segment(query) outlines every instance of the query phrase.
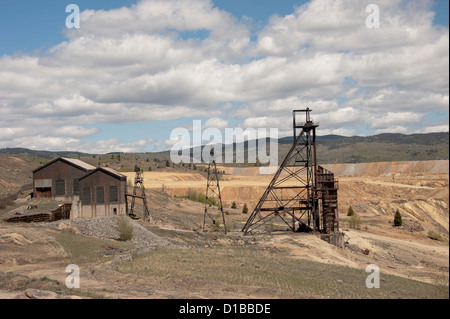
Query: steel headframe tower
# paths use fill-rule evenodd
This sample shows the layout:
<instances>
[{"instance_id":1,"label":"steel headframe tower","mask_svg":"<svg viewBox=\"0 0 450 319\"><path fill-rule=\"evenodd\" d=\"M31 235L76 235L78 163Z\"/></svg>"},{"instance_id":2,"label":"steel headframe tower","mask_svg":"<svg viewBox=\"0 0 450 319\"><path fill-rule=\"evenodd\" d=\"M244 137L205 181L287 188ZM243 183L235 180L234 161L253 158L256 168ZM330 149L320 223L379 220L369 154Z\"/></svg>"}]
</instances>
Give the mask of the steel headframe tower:
<instances>
[{"instance_id":1,"label":"steel headframe tower","mask_svg":"<svg viewBox=\"0 0 450 319\"><path fill-rule=\"evenodd\" d=\"M226 234L226 228L225 215L223 209L220 187L219 182L219 178L217 170L216 163L214 159L214 148L212 148L210 153L212 160L208 165L208 174L206 191L205 208L204 213L203 230L204 232L209 231L214 227L217 230L223 229L224 234ZM222 216L223 223L223 227L220 226L220 222L217 218L217 216L213 216L208 210L208 199L211 198L213 199L217 197L218 199L218 209ZM207 225L207 215L212 223Z\"/></svg>"},{"instance_id":2,"label":"steel headframe tower","mask_svg":"<svg viewBox=\"0 0 450 319\"><path fill-rule=\"evenodd\" d=\"M135 171L136 173L134 183L133 194L126 194L127 197L131 197L131 205L130 212L127 211L127 214L129 216L132 218L136 219L137 217L134 211L135 211L135 202L136 198L141 199L143 200L144 208L144 218L145 220L149 216L149 212L146 198L145 189L143 181L143 173L137 165L135 167ZM127 210L128 210L128 204L127 206Z\"/></svg>"},{"instance_id":3,"label":"steel headframe tower","mask_svg":"<svg viewBox=\"0 0 450 319\"><path fill-rule=\"evenodd\" d=\"M310 117L311 110L308 108L304 110L293 110L293 133L294 141L292 146L249 218L242 230L245 234L260 231L258 228L264 225L270 227L269 231L278 223L285 227L288 226L292 231L301 230L318 230L320 222L318 211L318 203L315 174L317 171L316 148L316 129L318 125L314 124ZM298 124L297 115L305 114L305 123Z\"/></svg>"}]
</instances>

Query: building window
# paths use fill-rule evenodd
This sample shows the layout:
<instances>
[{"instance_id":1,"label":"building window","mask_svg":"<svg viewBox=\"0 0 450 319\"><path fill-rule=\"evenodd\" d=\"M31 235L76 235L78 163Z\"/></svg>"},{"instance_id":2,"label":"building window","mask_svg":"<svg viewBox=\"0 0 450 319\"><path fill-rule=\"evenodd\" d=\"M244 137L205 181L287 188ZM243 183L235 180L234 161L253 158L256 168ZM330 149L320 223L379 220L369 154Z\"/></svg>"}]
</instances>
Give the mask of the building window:
<instances>
[{"instance_id":1,"label":"building window","mask_svg":"<svg viewBox=\"0 0 450 319\"><path fill-rule=\"evenodd\" d=\"M98 186L96 189L96 203L99 204L104 204L105 200L104 199L104 187L102 186Z\"/></svg>"},{"instance_id":2,"label":"building window","mask_svg":"<svg viewBox=\"0 0 450 319\"><path fill-rule=\"evenodd\" d=\"M57 179L55 183L55 195L65 195L65 180L63 179Z\"/></svg>"},{"instance_id":3,"label":"building window","mask_svg":"<svg viewBox=\"0 0 450 319\"><path fill-rule=\"evenodd\" d=\"M82 194L82 204L85 205L89 204L91 203L90 188L88 187L83 187Z\"/></svg>"},{"instance_id":4,"label":"building window","mask_svg":"<svg viewBox=\"0 0 450 319\"><path fill-rule=\"evenodd\" d=\"M110 186L110 202L118 202L118 193L117 186Z\"/></svg>"},{"instance_id":5,"label":"building window","mask_svg":"<svg viewBox=\"0 0 450 319\"><path fill-rule=\"evenodd\" d=\"M79 183L78 179L74 179L73 182L73 194L75 195L79 195Z\"/></svg>"}]
</instances>

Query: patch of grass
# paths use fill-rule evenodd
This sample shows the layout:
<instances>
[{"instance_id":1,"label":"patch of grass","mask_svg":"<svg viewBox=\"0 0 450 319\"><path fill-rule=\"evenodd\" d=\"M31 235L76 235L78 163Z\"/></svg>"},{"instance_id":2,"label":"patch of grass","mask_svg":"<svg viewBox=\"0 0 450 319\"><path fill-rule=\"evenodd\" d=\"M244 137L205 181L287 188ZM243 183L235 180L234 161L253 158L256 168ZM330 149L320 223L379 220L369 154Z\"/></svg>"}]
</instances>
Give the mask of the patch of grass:
<instances>
[{"instance_id":1,"label":"patch of grass","mask_svg":"<svg viewBox=\"0 0 450 319\"><path fill-rule=\"evenodd\" d=\"M349 222L349 228L355 229L357 230L361 230L361 220L359 216L360 215L355 214L351 216Z\"/></svg>"},{"instance_id":2,"label":"patch of grass","mask_svg":"<svg viewBox=\"0 0 450 319\"><path fill-rule=\"evenodd\" d=\"M68 252L70 256L69 258L71 263L78 264L85 262L99 261L99 259L104 260L104 257L99 257L97 254L98 251L103 250L105 246L113 246L119 249L129 249L132 247L130 243L126 242L120 242L104 239L94 238L62 231L57 231L54 235L56 241Z\"/></svg>"},{"instance_id":3,"label":"patch of grass","mask_svg":"<svg viewBox=\"0 0 450 319\"><path fill-rule=\"evenodd\" d=\"M335 298L449 298L448 288L389 275L381 274L382 280L380 289L368 289L365 285L365 281L368 275L365 270L295 259L279 253L233 247L231 254L229 247L210 247L208 248L174 249L160 249L149 253L134 260L121 263L118 267L119 272L143 276L181 279L185 281L206 281L210 283L220 285L224 283L229 285L258 287L274 289L281 293L285 292L301 296Z\"/></svg>"},{"instance_id":4,"label":"patch of grass","mask_svg":"<svg viewBox=\"0 0 450 319\"><path fill-rule=\"evenodd\" d=\"M11 272L3 273L5 272L0 272L0 289L12 291L23 291L30 288L49 291L55 292L62 295L74 295L82 297L86 297L96 299L100 299L104 298L103 296L93 292L76 289L71 289L67 288L64 284L58 281L47 277L43 277L39 279L29 277Z\"/></svg>"},{"instance_id":5,"label":"patch of grass","mask_svg":"<svg viewBox=\"0 0 450 319\"><path fill-rule=\"evenodd\" d=\"M215 199L216 198L209 197L211 198L206 199L206 195L202 193L200 193L193 189L189 188L187 192L187 195L183 196L181 196L181 198L185 198L190 200L193 201L199 202L204 204L206 203L210 206L218 206L218 204Z\"/></svg>"},{"instance_id":6,"label":"patch of grass","mask_svg":"<svg viewBox=\"0 0 450 319\"><path fill-rule=\"evenodd\" d=\"M51 279L45 276L45 277L40 278L39 280L42 282L47 282L54 283L59 285L60 284L59 281Z\"/></svg>"},{"instance_id":7,"label":"patch of grass","mask_svg":"<svg viewBox=\"0 0 450 319\"><path fill-rule=\"evenodd\" d=\"M439 234L433 231L429 231L428 233L428 237L431 239L443 242L446 242L446 240Z\"/></svg>"}]
</instances>

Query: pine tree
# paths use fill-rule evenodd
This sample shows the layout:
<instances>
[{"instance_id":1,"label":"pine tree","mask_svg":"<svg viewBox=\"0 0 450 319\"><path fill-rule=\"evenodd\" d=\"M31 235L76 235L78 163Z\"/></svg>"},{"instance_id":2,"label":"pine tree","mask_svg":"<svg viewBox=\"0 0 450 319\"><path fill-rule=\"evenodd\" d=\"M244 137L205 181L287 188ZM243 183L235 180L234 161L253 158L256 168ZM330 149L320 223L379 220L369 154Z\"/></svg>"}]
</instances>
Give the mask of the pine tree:
<instances>
[{"instance_id":1,"label":"pine tree","mask_svg":"<svg viewBox=\"0 0 450 319\"><path fill-rule=\"evenodd\" d=\"M402 217L398 209L397 209L395 213L394 220L394 226L398 227L402 225Z\"/></svg>"},{"instance_id":2,"label":"pine tree","mask_svg":"<svg viewBox=\"0 0 450 319\"><path fill-rule=\"evenodd\" d=\"M248 212L248 208L246 202L243 207L242 212L243 214L247 214Z\"/></svg>"},{"instance_id":3,"label":"pine tree","mask_svg":"<svg viewBox=\"0 0 450 319\"><path fill-rule=\"evenodd\" d=\"M237 202L233 201L231 207L232 209L236 209L237 208L236 203Z\"/></svg>"},{"instance_id":4,"label":"pine tree","mask_svg":"<svg viewBox=\"0 0 450 319\"><path fill-rule=\"evenodd\" d=\"M347 214L347 216L353 216L355 214L353 208L350 206L349 206Z\"/></svg>"}]
</instances>

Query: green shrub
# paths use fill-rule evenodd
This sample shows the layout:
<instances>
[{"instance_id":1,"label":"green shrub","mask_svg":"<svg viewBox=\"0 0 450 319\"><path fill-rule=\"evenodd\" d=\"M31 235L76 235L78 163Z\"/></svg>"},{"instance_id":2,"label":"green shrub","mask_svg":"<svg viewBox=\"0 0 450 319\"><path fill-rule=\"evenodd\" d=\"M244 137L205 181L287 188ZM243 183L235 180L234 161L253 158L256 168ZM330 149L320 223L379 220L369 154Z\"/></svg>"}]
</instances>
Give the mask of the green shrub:
<instances>
[{"instance_id":1,"label":"green shrub","mask_svg":"<svg viewBox=\"0 0 450 319\"><path fill-rule=\"evenodd\" d=\"M245 203L242 210L242 214L247 214L248 212L248 208L246 203Z\"/></svg>"},{"instance_id":2,"label":"green shrub","mask_svg":"<svg viewBox=\"0 0 450 319\"><path fill-rule=\"evenodd\" d=\"M431 239L440 241L444 241L444 240L441 235L438 235L440 234L433 232L435 231L429 231L428 233L428 237Z\"/></svg>"},{"instance_id":3,"label":"green shrub","mask_svg":"<svg viewBox=\"0 0 450 319\"><path fill-rule=\"evenodd\" d=\"M355 216L353 215L355 214L353 209L350 205L349 207L347 212L347 216Z\"/></svg>"},{"instance_id":4,"label":"green shrub","mask_svg":"<svg viewBox=\"0 0 450 319\"><path fill-rule=\"evenodd\" d=\"M204 204L207 203L210 207L213 206L219 206L219 205L213 197L208 197L210 198L206 199L206 195L202 193L198 193L198 192L194 190L189 188L185 197L186 198L193 201L199 202Z\"/></svg>"},{"instance_id":5,"label":"green shrub","mask_svg":"<svg viewBox=\"0 0 450 319\"><path fill-rule=\"evenodd\" d=\"M128 216L123 215L119 215L121 216L118 216L116 224L117 230L119 233L119 241L128 241L132 239L133 237L133 226Z\"/></svg>"},{"instance_id":6,"label":"green shrub","mask_svg":"<svg viewBox=\"0 0 450 319\"><path fill-rule=\"evenodd\" d=\"M398 209L397 209L395 213L394 220L394 226L398 227L402 225L402 217Z\"/></svg>"},{"instance_id":7,"label":"green shrub","mask_svg":"<svg viewBox=\"0 0 450 319\"><path fill-rule=\"evenodd\" d=\"M212 225L210 229L211 232L217 232L222 231L222 228L219 221L215 221Z\"/></svg>"},{"instance_id":8,"label":"green shrub","mask_svg":"<svg viewBox=\"0 0 450 319\"><path fill-rule=\"evenodd\" d=\"M236 209L237 207L236 203L237 202L233 201L231 207L232 209Z\"/></svg>"},{"instance_id":9,"label":"green shrub","mask_svg":"<svg viewBox=\"0 0 450 319\"><path fill-rule=\"evenodd\" d=\"M355 215L351 216L349 223L349 227L353 229L360 230L361 228L361 222L360 218L357 214L353 214Z\"/></svg>"}]
</instances>

